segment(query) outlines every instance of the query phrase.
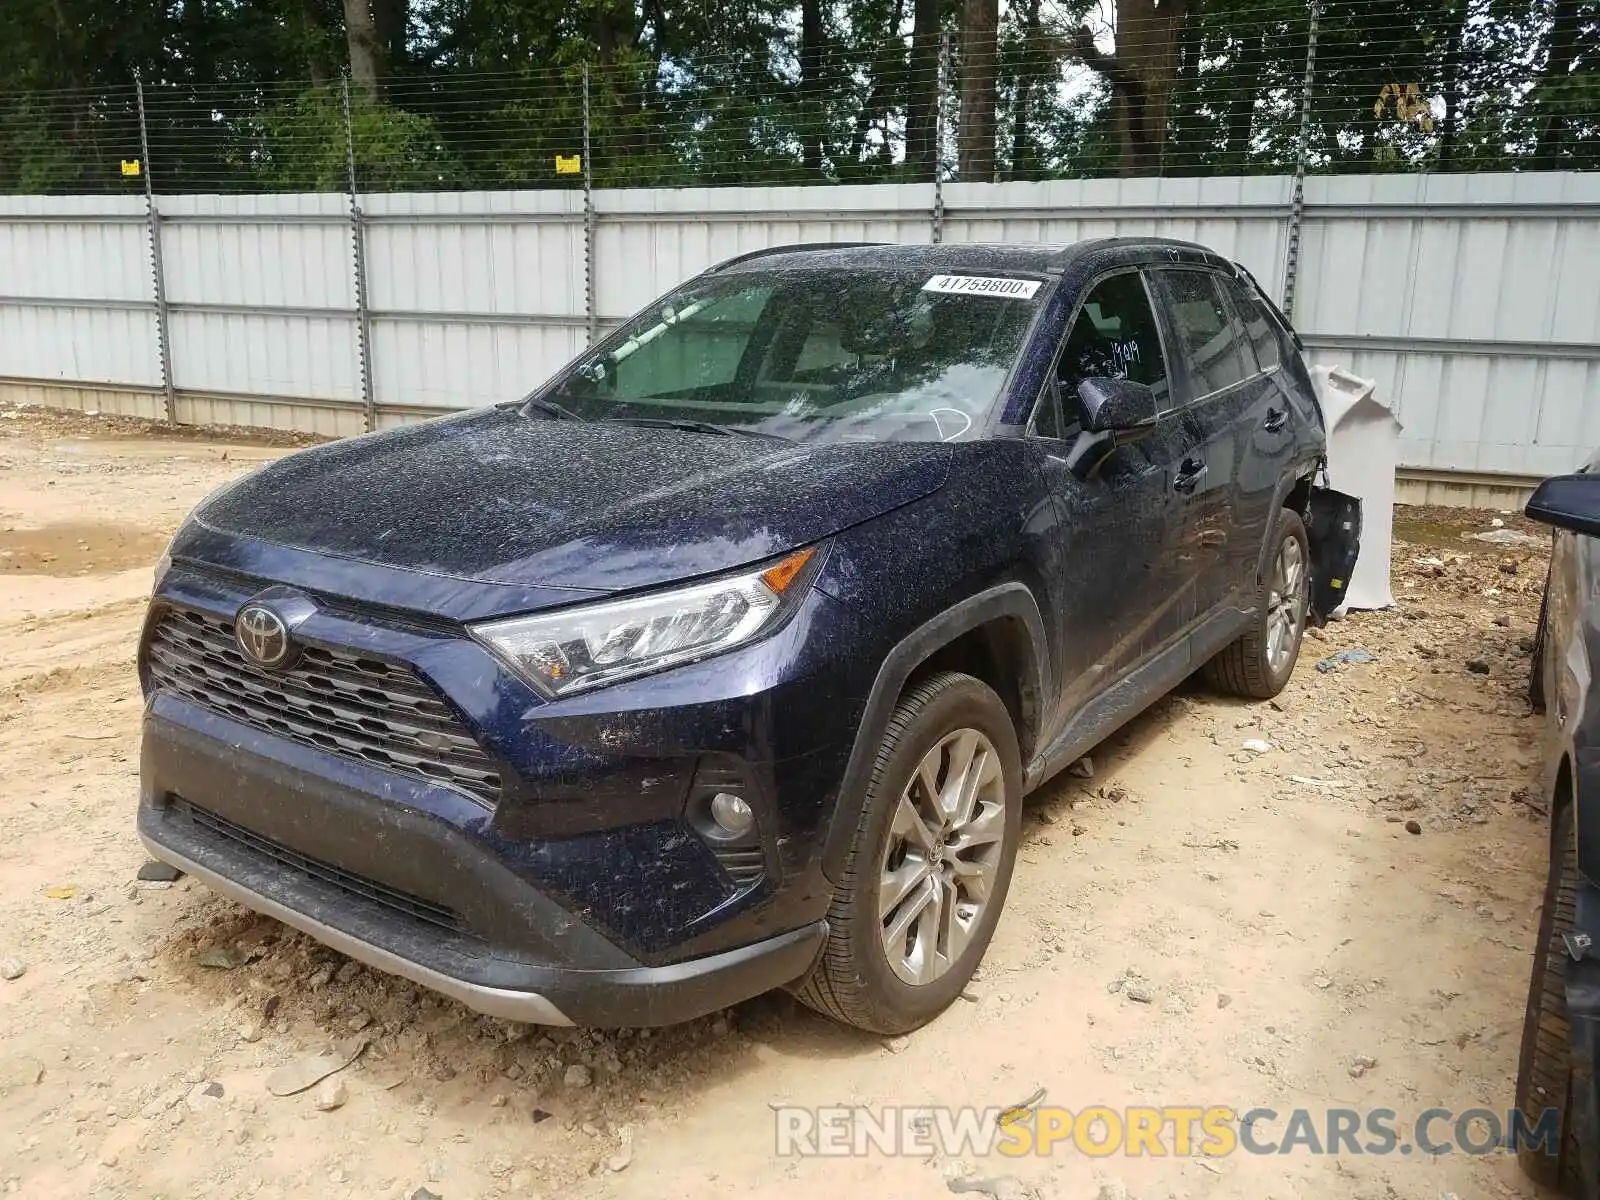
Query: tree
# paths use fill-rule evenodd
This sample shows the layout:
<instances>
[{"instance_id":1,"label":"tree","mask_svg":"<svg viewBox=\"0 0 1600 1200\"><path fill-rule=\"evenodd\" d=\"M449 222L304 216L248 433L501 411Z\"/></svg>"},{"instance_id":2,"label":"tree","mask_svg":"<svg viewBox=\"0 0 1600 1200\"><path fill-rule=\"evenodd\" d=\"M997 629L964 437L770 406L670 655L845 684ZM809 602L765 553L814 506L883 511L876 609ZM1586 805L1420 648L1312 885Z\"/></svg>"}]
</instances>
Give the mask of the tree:
<instances>
[{"instance_id":1,"label":"tree","mask_svg":"<svg viewBox=\"0 0 1600 1200\"><path fill-rule=\"evenodd\" d=\"M1545 170L1578 165L1564 160L1575 150L1583 115L1587 113L1590 137L1596 136L1594 126L1600 122L1600 58L1592 52L1585 72L1580 73L1580 43L1585 26L1585 9L1591 33L1600 33L1600 7L1582 0L1554 0L1550 7L1550 30L1547 57L1536 88L1535 101L1540 119L1533 156L1536 165ZM1600 154L1590 145L1589 162L1593 162Z\"/></svg>"},{"instance_id":2,"label":"tree","mask_svg":"<svg viewBox=\"0 0 1600 1200\"><path fill-rule=\"evenodd\" d=\"M906 159L911 178L932 181L936 169L938 152L936 142L940 79L941 10L939 0L913 0L913 23L907 84Z\"/></svg>"},{"instance_id":3,"label":"tree","mask_svg":"<svg viewBox=\"0 0 1600 1200\"><path fill-rule=\"evenodd\" d=\"M998 0L963 0L960 90L960 119L958 135L958 174L963 181L992 182L995 174L996 106L996 70L999 12Z\"/></svg>"},{"instance_id":4,"label":"tree","mask_svg":"<svg viewBox=\"0 0 1600 1200\"><path fill-rule=\"evenodd\" d=\"M299 36L299 57L306 65L306 72L314 87L322 87L330 83L336 73L333 67L332 38L328 21L323 13L324 5L322 0L294 0L294 26Z\"/></svg>"},{"instance_id":5,"label":"tree","mask_svg":"<svg viewBox=\"0 0 1600 1200\"><path fill-rule=\"evenodd\" d=\"M377 97L378 85L383 76L384 55L373 10L372 0L343 0L351 80L360 94L369 100Z\"/></svg>"},{"instance_id":6,"label":"tree","mask_svg":"<svg viewBox=\"0 0 1600 1200\"><path fill-rule=\"evenodd\" d=\"M348 69L356 86L357 155L363 187L547 187L579 184L554 166L583 148L583 71L588 66L592 178L604 187L933 179L938 168L941 105L954 116L958 165L963 179L1283 172L1296 164L1308 30L1307 0L1116 0L1114 28L1090 32L1106 0L983 0L258 0L7 0L6 36L0 39L0 190L140 190L145 179L121 174L120 162L142 157L132 79L138 70L147 99L150 178L160 190L260 190L325 186L339 179L338 76ZM1320 0L1320 38L1308 144L1311 169L1343 171L1577 169L1600 166L1600 0Z\"/></svg>"},{"instance_id":7,"label":"tree","mask_svg":"<svg viewBox=\"0 0 1600 1200\"><path fill-rule=\"evenodd\" d=\"M1169 137L1170 100L1178 75L1180 40L1192 0L1117 0L1116 50L1109 53L1098 48L1092 31L1083 26L1076 30L1071 47L1079 59L1103 75L1112 88L1112 119L1119 145L1118 173L1124 175L1160 174L1164 166Z\"/></svg>"},{"instance_id":8,"label":"tree","mask_svg":"<svg viewBox=\"0 0 1600 1200\"><path fill-rule=\"evenodd\" d=\"M409 31L409 8L407 0L371 0L372 28L385 73L392 74L403 71L407 63Z\"/></svg>"},{"instance_id":9,"label":"tree","mask_svg":"<svg viewBox=\"0 0 1600 1200\"><path fill-rule=\"evenodd\" d=\"M1041 90L1043 35L1040 20L1040 0L1025 0L1016 54L1017 61L1013 75L1012 127L1009 178L1035 179L1040 172L1039 152L1032 126L1036 96Z\"/></svg>"},{"instance_id":10,"label":"tree","mask_svg":"<svg viewBox=\"0 0 1600 1200\"><path fill-rule=\"evenodd\" d=\"M824 40L822 0L801 0L801 31L799 51L800 91L802 127L800 131L803 166L808 175L821 175L823 167L824 138L823 91L823 44Z\"/></svg>"}]
</instances>

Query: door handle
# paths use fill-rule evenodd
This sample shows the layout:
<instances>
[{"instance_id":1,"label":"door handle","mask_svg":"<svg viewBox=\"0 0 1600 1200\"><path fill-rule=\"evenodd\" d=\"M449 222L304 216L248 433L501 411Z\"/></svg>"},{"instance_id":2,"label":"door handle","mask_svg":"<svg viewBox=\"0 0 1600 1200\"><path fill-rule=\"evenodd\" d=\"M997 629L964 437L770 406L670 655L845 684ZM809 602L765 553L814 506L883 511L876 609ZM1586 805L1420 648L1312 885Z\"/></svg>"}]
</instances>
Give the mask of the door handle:
<instances>
[{"instance_id":1,"label":"door handle","mask_svg":"<svg viewBox=\"0 0 1600 1200\"><path fill-rule=\"evenodd\" d=\"M1194 459L1185 459L1179 466L1173 485L1174 490L1183 494L1190 494L1194 492L1198 484L1208 471L1204 463Z\"/></svg>"},{"instance_id":2,"label":"door handle","mask_svg":"<svg viewBox=\"0 0 1600 1200\"><path fill-rule=\"evenodd\" d=\"M1279 432L1286 426L1288 419L1287 410L1274 409L1269 407L1262 428L1268 432Z\"/></svg>"}]
</instances>

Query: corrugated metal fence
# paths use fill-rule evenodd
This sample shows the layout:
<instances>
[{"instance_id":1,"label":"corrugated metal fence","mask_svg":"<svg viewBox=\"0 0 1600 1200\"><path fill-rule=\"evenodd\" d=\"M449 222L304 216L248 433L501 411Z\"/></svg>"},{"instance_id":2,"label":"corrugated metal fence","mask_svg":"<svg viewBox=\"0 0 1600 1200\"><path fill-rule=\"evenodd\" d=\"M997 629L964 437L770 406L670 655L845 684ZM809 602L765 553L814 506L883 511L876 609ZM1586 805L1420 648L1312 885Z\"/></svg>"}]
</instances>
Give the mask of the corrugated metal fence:
<instances>
[{"instance_id":1,"label":"corrugated metal fence","mask_svg":"<svg viewBox=\"0 0 1600 1200\"><path fill-rule=\"evenodd\" d=\"M1017 183L780 188L595 191L590 222L578 191L362 195L356 215L343 195L156 196L154 214L140 197L0 197L0 398L147 416L344 434L522 394L580 351L591 328L603 331L684 278L732 254L783 243L830 240L1067 242L1106 235L1157 234L1201 241L1244 263L1276 297L1284 294L1293 180L1283 177ZM1401 460L1414 478L1493 484L1569 469L1600 443L1600 175L1592 174L1316 177L1306 180L1294 317L1315 358L1375 378L1406 424ZM161 328L169 338L171 379L164 378Z\"/></svg>"}]
</instances>

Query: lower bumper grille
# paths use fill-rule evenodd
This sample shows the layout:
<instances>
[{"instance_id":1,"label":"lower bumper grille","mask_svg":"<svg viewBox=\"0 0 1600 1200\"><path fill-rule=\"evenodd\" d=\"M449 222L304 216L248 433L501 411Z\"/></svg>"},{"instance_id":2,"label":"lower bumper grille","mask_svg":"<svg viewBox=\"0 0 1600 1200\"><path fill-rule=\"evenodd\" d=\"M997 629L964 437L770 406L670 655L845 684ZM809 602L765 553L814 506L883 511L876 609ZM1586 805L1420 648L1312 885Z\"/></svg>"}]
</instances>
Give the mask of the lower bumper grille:
<instances>
[{"instance_id":1,"label":"lower bumper grille","mask_svg":"<svg viewBox=\"0 0 1600 1200\"><path fill-rule=\"evenodd\" d=\"M394 888L303 854L188 801L176 800L175 807L198 825L255 857L267 859L304 876L332 886L349 895L362 898L399 914L457 934L468 932L460 916L451 908Z\"/></svg>"},{"instance_id":2,"label":"lower bumper grille","mask_svg":"<svg viewBox=\"0 0 1600 1200\"><path fill-rule=\"evenodd\" d=\"M289 670L268 672L251 664L237 648L231 623L190 609L171 609L157 623L149 643L149 667L154 685L253 727L354 760L370 763L462 790L492 808L498 801L502 783L493 761L431 688L407 667L321 647L305 646L300 661Z\"/></svg>"},{"instance_id":3,"label":"lower bumper grille","mask_svg":"<svg viewBox=\"0 0 1600 1200\"><path fill-rule=\"evenodd\" d=\"M765 872L765 860L763 851L759 846L752 848L733 849L725 848L714 848L714 853L720 865L737 886L743 887L758 881Z\"/></svg>"}]
</instances>

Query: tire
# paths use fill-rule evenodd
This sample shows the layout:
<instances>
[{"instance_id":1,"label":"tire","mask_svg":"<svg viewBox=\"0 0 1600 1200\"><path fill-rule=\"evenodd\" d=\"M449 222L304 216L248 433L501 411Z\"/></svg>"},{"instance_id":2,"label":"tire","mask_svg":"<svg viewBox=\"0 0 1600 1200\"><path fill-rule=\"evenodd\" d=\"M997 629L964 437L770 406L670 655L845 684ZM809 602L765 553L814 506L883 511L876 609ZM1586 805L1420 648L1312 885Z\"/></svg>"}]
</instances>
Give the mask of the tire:
<instances>
[{"instance_id":1,"label":"tire","mask_svg":"<svg viewBox=\"0 0 1600 1200\"><path fill-rule=\"evenodd\" d=\"M1533 1128L1545 1108L1556 1108L1560 1114L1561 1143L1558 1155L1546 1154L1536 1147L1518 1146L1519 1168L1533 1181L1569 1196L1583 1196L1579 1142L1571 1121L1569 1034L1565 987L1568 958L1563 938L1573 924L1578 879L1574 803L1557 798L1561 805L1554 818L1551 858L1526 1007L1516 1090L1516 1105Z\"/></svg>"},{"instance_id":2,"label":"tire","mask_svg":"<svg viewBox=\"0 0 1600 1200\"><path fill-rule=\"evenodd\" d=\"M1279 694L1289 681L1298 658L1306 624L1310 590L1308 538L1301 517L1290 509L1281 509L1273 530L1269 566L1259 587L1256 621L1247 633L1218 653L1202 670L1207 683L1218 690L1246 698L1269 699ZM1298 549L1298 581L1293 583L1285 600L1280 604L1279 574L1291 543ZM1292 616L1292 627L1284 633L1289 645L1286 653L1274 654L1273 627Z\"/></svg>"},{"instance_id":3,"label":"tire","mask_svg":"<svg viewBox=\"0 0 1600 1200\"><path fill-rule=\"evenodd\" d=\"M1022 772L1016 732L1006 707L990 687L966 674L941 671L907 689L892 714L878 752L829 915L830 935L813 972L794 989L802 1003L844 1024L887 1036L909 1032L932 1020L957 998L982 958L1003 908L1021 835ZM949 790L968 744L967 766L977 783L969 822L953 822L949 845L933 828L941 822L933 792ZM905 888L883 918L879 915L886 888ZM978 864L987 872L982 903L973 899ZM902 801L926 818L919 826L905 819ZM913 913L919 914L896 939L885 930L906 923ZM928 918L934 897L946 921ZM932 762L932 789L922 767Z\"/></svg>"}]
</instances>

